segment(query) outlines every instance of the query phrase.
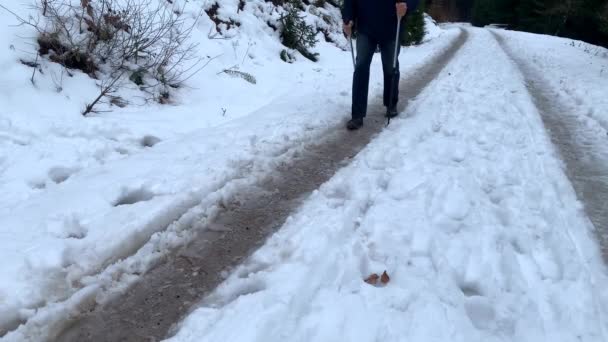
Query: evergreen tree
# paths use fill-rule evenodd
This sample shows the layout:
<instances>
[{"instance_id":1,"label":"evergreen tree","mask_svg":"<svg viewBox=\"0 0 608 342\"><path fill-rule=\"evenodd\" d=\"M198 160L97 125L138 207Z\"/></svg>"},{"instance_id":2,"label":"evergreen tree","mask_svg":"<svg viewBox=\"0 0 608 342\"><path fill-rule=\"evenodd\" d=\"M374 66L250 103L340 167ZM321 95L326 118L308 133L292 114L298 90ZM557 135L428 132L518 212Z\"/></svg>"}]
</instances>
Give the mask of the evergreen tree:
<instances>
[{"instance_id":1,"label":"evergreen tree","mask_svg":"<svg viewBox=\"0 0 608 342\"><path fill-rule=\"evenodd\" d=\"M545 10L547 7L546 0L521 0L517 9L517 19L511 26L519 30L537 33L547 33L546 27L547 27L545 14Z\"/></svg>"},{"instance_id":2,"label":"evergreen tree","mask_svg":"<svg viewBox=\"0 0 608 342\"><path fill-rule=\"evenodd\" d=\"M516 16L517 0L475 0L472 12L472 18L471 20L473 25L481 27L490 24L503 24L512 25Z\"/></svg>"},{"instance_id":3,"label":"evergreen tree","mask_svg":"<svg viewBox=\"0 0 608 342\"><path fill-rule=\"evenodd\" d=\"M425 7L424 0L421 0L420 4L414 13L408 15L405 26L402 30L401 35L401 45L406 46L417 45L421 43L424 38L425 33L424 8Z\"/></svg>"},{"instance_id":4,"label":"evergreen tree","mask_svg":"<svg viewBox=\"0 0 608 342\"><path fill-rule=\"evenodd\" d=\"M303 17L300 16L300 8L302 5L300 0L291 0L290 4L287 7L287 13L280 18L282 24L281 37L282 43L287 47L298 51L305 57L313 61L318 61L318 54L311 52L308 50L316 45L316 32L314 28L306 23Z\"/></svg>"},{"instance_id":5,"label":"evergreen tree","mask_svg":"<svg viewBox=\"0 0 608 342\"><path fill-rule=\"evenodd\" d=\"M608 35L608 1L603 7L598 16L598 18L600 30L604 35Z\"/></svg>"},{"instance_id":6,"label":"evergreen tree","mask_svg":"<svg viewBox=\"0 0 608 342\"><path fill-rule=\"evenodd\" d=\"M496 17L496 5L495 0L475 0L472 10L472 16L471 23L475 26L482 27L494 22L494 18Z\"/></svg>"}]
</instances>

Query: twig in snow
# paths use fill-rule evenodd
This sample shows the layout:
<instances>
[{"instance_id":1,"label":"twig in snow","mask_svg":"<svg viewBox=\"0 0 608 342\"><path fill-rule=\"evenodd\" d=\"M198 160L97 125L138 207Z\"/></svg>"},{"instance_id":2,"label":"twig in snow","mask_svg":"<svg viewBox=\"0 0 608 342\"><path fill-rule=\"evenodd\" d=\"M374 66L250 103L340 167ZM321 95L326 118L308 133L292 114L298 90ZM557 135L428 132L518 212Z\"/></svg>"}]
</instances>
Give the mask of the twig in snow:
<instances>
[{"instance_id":1,"label":"twig in snow","mask_svg":"<svg viewBox=\"0 0 608 342\"><path fill-rule=\"evenodd\" d=\"M34 87L36 85L34 79L38 64L39 53L37 53L36 56L36 58L34 62L34 66L32 75L30 79L31 82Z\"/></svg>"},{"instance_id":2,"label":"twig in snow","mask_svg":"<svg viewBox=\"0 0 608 342\"><path fill-rule=\"evenodd\" d=\"M241 67L244 63L245 59L247 56L251 46L252 45L250 41L248 44L248 47L245 54L244 55L241 63Z\"/></svg>"},{"instance_id":3,"label":"twig in snow","mask_svg":"<svg viewBox=\"0 0 608 342\"><path fill-rule=\"evenodd\" d=\"M22 18L17 14L5 6L1 4L0 3L0 8L4 9L6 11L11 14L17 19L20 21L21 25L25 24L33 27L37 29L38 31L38 28L36 24L32 23L29 21Z\"/></svg>"},{"instance_id":4,"label":"twig in snow","mask_svg":"<svg viewBox=\"0 0 608 342\"><path fill-rule=\"evenodd\" d=\"M211 33L213 32L213 27L211 27L209 32L208 35L208 39L216 40L229 40L233 38L234 37L227 37L220 35L220 33L216 31L215 33ZM219 38L218 36L219 34Z\"/></svg>"},{"instance_id":5,"label":"twig in snow","mask_svg":"<svg viewBox=\"0 0 608 342\"><path fill-rule=\"evenodd\" d=\"M191 73L189 76L182 78L182 80L180 81L184 82L191 78L201 70L207 66L210 62L219 57L223 55L224 54L220 54L211 58L204 64ZM192 68L188 69L189 70Z\"/></svg>"},{"instance_id":6,"label":"twig in snow","mask_svg":"<svg viewBox=\"0 0 608 342\"><path fill-rule=\"evenodd\" d=\"M125 72L122 72L112 79L109 83L105 85L102 82L101 87L101 91L97 98L89 104L86 105L85 109L82 113L83 117L92 112L98 113L99 111L93 110L94 106L104 97L110 94L115 91L114 87L121 78Z\"/></svg>"}]
</instances>

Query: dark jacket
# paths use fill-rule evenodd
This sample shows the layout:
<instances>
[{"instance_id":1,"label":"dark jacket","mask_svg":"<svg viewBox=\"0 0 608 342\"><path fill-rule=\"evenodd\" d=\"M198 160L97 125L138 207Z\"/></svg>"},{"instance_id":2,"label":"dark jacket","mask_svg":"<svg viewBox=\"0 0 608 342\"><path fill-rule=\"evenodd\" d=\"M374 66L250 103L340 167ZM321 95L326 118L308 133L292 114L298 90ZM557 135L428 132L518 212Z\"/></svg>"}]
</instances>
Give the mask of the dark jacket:
<instances>
[{"instance_id":1,"label":"dark jacket","mask_svg":"<svg viewBox=\"0 0 608 342\"><path fill-rule=\"evenodd\" d=\"M406 17L413 13L418 6L419 0L344 0L344 4L342 10L342 17L345 24L351 21L355 22L356 30L364 34L369 35L378 40L382 41L395 39L397 19L396 10L395 6L397 2L406 2L408 7ZM402 27L404 29L405 17L402 22Z\"/></svg>"}]
</instances>

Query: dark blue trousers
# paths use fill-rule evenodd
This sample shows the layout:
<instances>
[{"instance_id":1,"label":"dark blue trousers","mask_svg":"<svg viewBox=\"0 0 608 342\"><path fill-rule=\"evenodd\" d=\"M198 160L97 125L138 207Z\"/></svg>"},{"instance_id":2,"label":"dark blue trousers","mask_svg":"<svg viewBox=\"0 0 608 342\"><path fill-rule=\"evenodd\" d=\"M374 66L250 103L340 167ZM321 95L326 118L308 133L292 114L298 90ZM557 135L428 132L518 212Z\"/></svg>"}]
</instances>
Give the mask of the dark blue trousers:
<instances>
[{"instance_id":1,"label":"dark blue trousers","mask_svg":"<svg viewBox=\"0 0 608 342\"><path fill-rule=\"evenodd\" d=\"M373 56L378 46L380 48L384 77L384 85L383 102L385 106L396 106L398 99L398 85L399 73L395 74L396 79L393 91L393 103L389 104L391 85L393 78L393 69L392 65L395 51L395 41L380 41L366 34L359 32L357 37L356 44L357 55L355 69L353 78L352 97L352 115L353 119L365 117L367 113L369 82L370 74L370 67ZM399 64L397 60L397 70L399 70ZM400 50L400 45L396 47Z\"/></svg>"}]
</instances>

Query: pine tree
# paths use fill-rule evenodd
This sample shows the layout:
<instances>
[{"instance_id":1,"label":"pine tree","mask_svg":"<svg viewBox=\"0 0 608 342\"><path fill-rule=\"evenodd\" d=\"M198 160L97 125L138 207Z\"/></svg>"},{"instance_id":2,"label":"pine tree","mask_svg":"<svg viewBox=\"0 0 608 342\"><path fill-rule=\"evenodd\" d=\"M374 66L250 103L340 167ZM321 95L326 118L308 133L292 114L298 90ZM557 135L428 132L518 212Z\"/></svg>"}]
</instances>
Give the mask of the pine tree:
<instances>
[{"instance_id":1,"label":"pine tree","mask_svg":"<svg viewBox=\"0 0 608 342\"><path fill-rule=\"evenodd\" d=\"M424 38L425 32L424 9L425 5L423 0L422 0L414 13L409 15L406 21L405 26L401 33L401 45L406 46L417 45L421 43Z\"/></svg>"},{"instance_id":2,"label":"pine tree","mask_svg":"<svg viewBox=\"0 0 608 342\"><path fill-rule=\"evenodd\" d=\"M481 27L490 24L506 24L510 26L514 23L516 15L517 0L475 0L472 11L472 24ZM526 1L528 0L521 0Z\"/></svg>"},{"instance_id":3,"label":"pine tree","mask_svg":"<svg viewBox=\"0 0 608 342\"><path fill-rule=\"evenodd\" d=\"M487 25L493 22L496 15L496 8L494 0L475 0L472 10L472 18L471 23L475 26L482 27Z\"/></svg>"},{"instance_id":4,"label":"pine tree","mask_svg":"<svg viewBox=\"0 0 608 342\"><path fill-rule=\"evenodd\" d=\"M598 17L599 24L600 30L602 33L608 36L608 1L603 7L603 9L599 12Z\"/></svg>"},{"instance_id":5,"label":"pine tree","mask_svg":"<svg viewBox=\"0 0 608 342\"><path fill-rule=\"evenodd\" d=\"M546 15L547 3L549 1L543 0L521 0L517 11L517 21L515 27L516 29L536 33L548 33L548 16Z\"/></svg>"},{"instance_id":6,"label":"pine tree","mask_svg":"<svg viewBox=\"0 0 608 342\"><path fill-rule=\"evenodd\" d=\"M316 45L316 32L313 27L307 24L303 17L300 16L300 10L301 4L300 0L292 0L287 8L286 14L280 18L282 24L281 39L284 46L299 51L302 55L311 60L316 61L318 60L318 55L308 50Z\"/></svg>"}]
</instances>

